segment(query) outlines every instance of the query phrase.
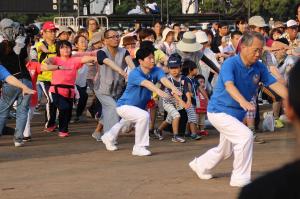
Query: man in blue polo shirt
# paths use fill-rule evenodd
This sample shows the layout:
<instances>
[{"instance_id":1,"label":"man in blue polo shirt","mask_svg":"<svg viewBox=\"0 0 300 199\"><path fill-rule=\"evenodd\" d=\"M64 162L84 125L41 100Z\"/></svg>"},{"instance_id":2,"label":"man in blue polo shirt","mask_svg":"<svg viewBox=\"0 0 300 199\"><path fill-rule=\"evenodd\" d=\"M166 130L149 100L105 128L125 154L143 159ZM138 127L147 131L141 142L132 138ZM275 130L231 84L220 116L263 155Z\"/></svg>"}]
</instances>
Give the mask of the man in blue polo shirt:
<instances>
[{"instance_id":1,"label":"man in blue polo shirt","mask_svg":"<svg viewBox=\"0 0 300 199\"><path fill-rule=\"evenodd\" d=\"M133 148L132 155L143 156L151 155L150 151L145 148L149 146L149 113L145 110L147 103L151 98L152 92L156 92L161 97L168 99L169 95L155 86L156 82L160 81L164 86L171 89L173 94L174 93L181 95L180 91L166 78L163 70L154 65L154 54L153 49L147 48L140 48L136 54L136 58L139 62L140 66L136 68L129 74L127 87L120 99L117 102L117 106L116 110L118 114L122 119L109 130L110 131L105 132L101 139L105 145L107 150L114 151L118 149L114 142L123 126L128 125L128 123L135 123L135 144Z\"/></svg>"},{"instance_id":2,"label":"man in blue polo shirt","mask_svg":"<svg viewBox=\"0 0 300 199\"><path fill-rule=\"evenodd\" d=\"M200 179L209 179L213 177L210 172L218 163L234 154L233 169L230 182L231 186L241 187L249 183L251 179L252 152L253 148L253 132L246 126L242 122L247 111L254 111L255 107L250 102L251 98L257 93L258 83L261 82L266 86L270 86L274 91L286 99L287 93L286 87L276 81L276 80L268 71L265 65L258 61L262 53L265 40L261 34L252 32L253 33L245 33L241 40L241 50L240 54L230 58L225 61L222 67L215 89L208 106L208 118L211 123L220 133L220 141L218 146L209 150L204 154L190 162L189 165L193 171L197 174Z\"/></svg>"}]
</instances>

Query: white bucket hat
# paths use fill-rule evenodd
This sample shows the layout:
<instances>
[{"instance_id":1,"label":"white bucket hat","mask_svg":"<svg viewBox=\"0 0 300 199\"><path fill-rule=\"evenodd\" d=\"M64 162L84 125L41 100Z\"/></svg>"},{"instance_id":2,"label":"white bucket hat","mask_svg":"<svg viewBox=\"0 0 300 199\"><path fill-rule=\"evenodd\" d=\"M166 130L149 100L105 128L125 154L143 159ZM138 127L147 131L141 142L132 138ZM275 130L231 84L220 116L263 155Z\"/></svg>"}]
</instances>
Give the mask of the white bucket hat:
<instances>
[{"instance_id":1,"label":"white bucket hat","mask_svg":"<svg viewBox=\"0 0 300 199\"><path fill-rule=\"evenodd\" d=\"M180 41L179 42L176 47L181 51L184 52L195 52L201 50L203 46L199 43L196 41L196 37L195 34L190 31L183 33L183 39Z\"/></svg>"},{"instance_id":2,"label":"white bucket hat","mask_svg":"<svg viewBox=\"0 0 300 199\"><path fill-rule=\"evenodd\" d=\"M208 38L207 34L203 31L198 31L195 33L196 37L196 41L201 44L207 42L208 42Z\"/></svg>"},{"instance_id":3,"label":"white bucket hat","mask_svg":"<svg viewBox=\"0 0 300 199\"><path fill-rule=\"evenodd\" d=\"M170 32L173 32L173 30L167 27L167 28L164 29L162 33L162 41L165 41L167 36Z\"/></svg>"}]
</instances>

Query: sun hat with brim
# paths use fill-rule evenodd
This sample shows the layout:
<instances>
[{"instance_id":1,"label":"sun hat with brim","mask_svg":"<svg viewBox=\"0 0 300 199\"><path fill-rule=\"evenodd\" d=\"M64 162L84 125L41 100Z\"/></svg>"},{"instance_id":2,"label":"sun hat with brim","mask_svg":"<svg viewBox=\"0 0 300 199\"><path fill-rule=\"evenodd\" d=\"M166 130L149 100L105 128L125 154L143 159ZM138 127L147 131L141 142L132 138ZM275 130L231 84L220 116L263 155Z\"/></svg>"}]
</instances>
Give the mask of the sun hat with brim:
<instances>
[{"instance_id":1,"label":"sun hat with brim","mask_svg":"<svg viewBox=\"0 0 300 199\"><path fill-rule=\"evenodd\" d=\"M173 30L167 27L167 28L164 29L162 33L162 41L165 41L167 37L167 35L171 32L175 32Z\"/></svg>"},{"instance_id":2,"label":"sun hat with brim","mask_svg":"<svg viewBox=\"0 0 300 199\"><path fill-rule=\"evenodd\" d=\"M286 28L295 27L299 26L298 22L297 22L294 20L288 20L286 24L287 26L288 27Z\"/></svg>"},{"instance_id":3,"label":"sun hat with brim","mask_svg":"<svg viewBox=\"0 0 300 199\"><path fill-rule=\"evenodd\" d=\"M94 44L95 44L101 41L103 38L104 37L103 32L97 32L93 33L91 40L90 40L88 45L91 46Z\"/></svg>"},{"instance_id":4,"label":"sun hat with brim","mask_svg":"<svg viewBox=\"0 0 300 199\"><path fill-rule=\"evenodd\" d=\"M196 41L201 44L204 43L208 42L208 38L207 34L203 31L198 31L195 33L196 37Z\"/></svg>"},{"instance_id":5,"label":"sun hat with brim","mask_svg":"<svg viewBox=\"0 0 300 199\"><path fill-rule=\"evenodd\" d=\"M250 27L250 25L263 28L263 27L267 27L269 25L267 24L266 24L264 19L260 16L254 16L250 18L248 23L249 25Z\"/></svg>"},{"instance_id":6,"label":"sun hat with brim","mask_svg":"<svg viewBox=\"0 0 300 199\"><path fill-rule=\"evenodd\" d=\"M64 26L60 26L57 32L57 37L58 37L64 32L71 34L72 32L68 27Z\"/></svg>"},{"instance_id":7,"label":"sun hat with brim","mask_svg":"<svg viewBox=\"0 0 300 199\"><path fill-rule=\"evenodd\" d=\"M199 43L196 41L196 37L195 34L189 31L183 34L183 37L181 41L179 41L176 47L177 47L177 49L183 52L195 52L201 50L203 46Z\"/></svg>"}]
</instances>

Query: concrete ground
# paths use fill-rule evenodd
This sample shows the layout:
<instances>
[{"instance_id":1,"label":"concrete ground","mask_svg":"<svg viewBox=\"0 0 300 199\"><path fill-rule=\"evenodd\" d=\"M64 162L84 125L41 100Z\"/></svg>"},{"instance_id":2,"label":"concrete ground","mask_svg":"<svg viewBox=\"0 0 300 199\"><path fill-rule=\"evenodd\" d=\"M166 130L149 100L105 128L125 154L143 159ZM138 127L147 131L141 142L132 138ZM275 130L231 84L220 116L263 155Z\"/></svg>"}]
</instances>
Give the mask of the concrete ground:
<instances>
[{"instance_id":1,"label":"concrete ground","mask_svg":"<svg viewBox=\"0 0 300 199\"><path fill-rule=\"evenodd\" d=\"M238 188L229 187L230 174L232 167L232 158L221 163L214 171L215 178L207 181L200 180L188 166L190 161L218 143L218 133L214 130L210 130L210 135L199 141L192 141L182 144L171 142L170 137L162 141L152 140L150 149L154 154L149 157L135 157L130 154L134 140L133 135L122 135L119 139L119 151L113 152L106 151L104 146L101 142L97 142L91 137L96 121L90 120L86 123L71 125L71 136L67 138L59 138L56 133L46 133L41 130L43 115L36 115L33 124L33 141L22 148L14 148L11 134L0 137L0 199L42 199L46 198L64 199L68 198L77 199L108 199L112 198L131 199L146 199L150 198L163 199L172 199L176 198L185 199L211 199L227 199L236 198L239 192ZM260 133L260 137L265 138L268 143L260 145L255 144L252 172L254 179L271 169L276 168L293 159L295 142L295 136L288 127L274 133Z\"/></svg>"}]
</instances>

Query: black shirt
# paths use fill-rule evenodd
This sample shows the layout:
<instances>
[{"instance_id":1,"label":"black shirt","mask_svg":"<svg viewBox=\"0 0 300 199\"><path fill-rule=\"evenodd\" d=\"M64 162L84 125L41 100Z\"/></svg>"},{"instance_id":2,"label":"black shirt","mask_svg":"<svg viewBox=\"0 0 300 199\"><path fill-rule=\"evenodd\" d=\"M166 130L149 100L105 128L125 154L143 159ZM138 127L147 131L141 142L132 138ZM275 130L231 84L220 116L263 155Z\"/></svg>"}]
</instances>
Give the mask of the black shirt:
<instances>
[{"instance_id":1,"label":"black shirt","mask_svg":"<svg viewBox=\"0 0 300 199\"><path fill-rule=\"evenodd\" d=\"M0 45L0 62L10 73L10 74L14 76L18 79L24 78L30 80L31 82L31 78L29 73L26 67L26 60L28 56L27 51L26 44L24 48L22 48L20 54L18 55L11 49L13 48L12 46L10 50L7 50L7 43L5 42L1 42Z\"/></svg>"},{"instance_id":2,"label":"black shirt","mask_svg":"<svg viewBox=\"0 0 300 199\"><path fill-rule=\"evenodd\" d=\"M248 185L243 188L240 194L239 199L300 199L300 160L287 165L283 167L257 179Z\"/></svg>"}]
</instances>

